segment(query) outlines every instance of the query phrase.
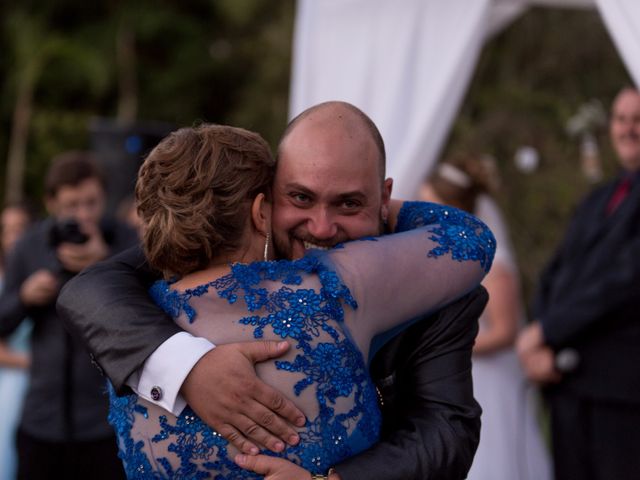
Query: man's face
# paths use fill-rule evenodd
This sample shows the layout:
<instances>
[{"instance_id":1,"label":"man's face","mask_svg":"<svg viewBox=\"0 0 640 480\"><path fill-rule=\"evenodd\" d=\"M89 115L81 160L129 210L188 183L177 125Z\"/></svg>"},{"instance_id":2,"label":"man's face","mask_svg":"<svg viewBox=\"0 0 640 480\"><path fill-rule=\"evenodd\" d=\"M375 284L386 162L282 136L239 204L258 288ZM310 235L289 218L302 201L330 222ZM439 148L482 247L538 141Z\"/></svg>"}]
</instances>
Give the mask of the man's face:
<instances>
[{"instance_id":1,"label":"man's face","mask_svg":"<svg viewBox=\"0 0 640 480\"><path fill-rule=\"evenodd\" d=\"M289 134L281 146L274 183L274 205L272 221L275 248L278 256L286 258L299 258L303 256L306 248L321 247L330 247L342 242L362 237L381 234L391 192L391 179L382 183L379 171L379 154L375 144L368 133L345 131L338 125L309 125L303 120Z\"/></svg>"},{"instance_id":2,"label":"man's face","mask_svg":"<svg viewBox=\"0 0 640 480\"><path fill-rule=\"evenodd\" d=\"M610 124L610 135L612 143L622 166L626 169L632 171L640 170L640 95L636 90L628 89L620 93L614 102Z\"/></svg>"},{"instance_id":3,"label":"man's face","mask_svg":"<svg viewBox=\"0 0 640 480\"><path fill-rule=\"evenodd\" d=\"M99 179L89 178L74 186L67 185L60 187L54 196L47 201L47 206L50 213L59 220L73 218L78 222L81 230L86 234L91 234L96 232L105 209L105 194Z\"/></svg>"}]
</instances>

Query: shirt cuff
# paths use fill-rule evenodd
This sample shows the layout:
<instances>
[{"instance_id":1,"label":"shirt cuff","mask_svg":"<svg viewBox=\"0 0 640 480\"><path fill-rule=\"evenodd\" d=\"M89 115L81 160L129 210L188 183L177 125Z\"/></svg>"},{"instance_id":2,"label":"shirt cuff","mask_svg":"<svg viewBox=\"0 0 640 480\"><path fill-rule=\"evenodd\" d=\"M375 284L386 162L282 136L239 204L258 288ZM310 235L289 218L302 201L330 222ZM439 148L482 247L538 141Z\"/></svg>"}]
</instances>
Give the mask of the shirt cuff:
<instances>
[{"instance_id":1,"label":"shirt cuff","mask_svg":"<svg viewBox=\"0 0 640 480\"><path fill-rule=\"evenodd\" d=\"M168 339L157 348L147 359L141 369L133 373L127 380L127 384L142 398L161 407L177 416L181 413L186 405L185 399L179 394L182 384L196 363L207 353L216 346L204 338L194 336L186 332L179 332Z\"/></svg>"}]
</instances>

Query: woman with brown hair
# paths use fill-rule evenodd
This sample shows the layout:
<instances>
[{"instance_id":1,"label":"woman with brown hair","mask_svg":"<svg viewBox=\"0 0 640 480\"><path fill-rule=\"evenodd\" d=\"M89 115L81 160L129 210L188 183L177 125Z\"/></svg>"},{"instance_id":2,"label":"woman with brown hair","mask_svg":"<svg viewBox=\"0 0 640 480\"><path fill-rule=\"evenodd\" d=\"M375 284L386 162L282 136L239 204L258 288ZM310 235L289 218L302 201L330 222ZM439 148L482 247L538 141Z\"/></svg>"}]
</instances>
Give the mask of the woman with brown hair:
<instances>
[{"instance_id":1,"label":"woman with brown hair","mask_svg":"<svg viewBox=\"0 0 640 480\"><path fill-rule=\"evenodd\" d=\"M478 284L491 262L494 246L492 234L473 217L456 210L429 205L394 205L390 222L400 234L346 243L330 250L312 249L301 260L274 260L271 226L271 185L276 167L266 142L256 133L228 126L206 125L178 130L167 137L149 154L140 171L136 189L137 206L144 224L143 246L150 264L165 276L150 289L154 299L183 329L194 335L215 340L217 344L259 338L288 341L293 348L280 360L257 365L259 376L293 399L306 416L308 422L297 430L301 441L278 454L314 473L325 473L330 466L371 446L379 438L380 418L375 392L365 364L372 337L457 298ZM136 395L117 397L112 393L110 420L119 438L120 454L129 478L261 478L237 466L232 460L238 451L187 408L177 417Z\"/></svg>"},{"instance_id":2,"label":"woman with brown hair","mask_svg":"<svg viewBox=\"0 0 640 480\"><path fill-rule=\"evenodd\" d=\"M479 321L481 325L472 351L474 396L483 409L481 440L468 476L469 480L544 480L550 478L549 460L533 413L531 392L518 363L514 348L516 334L524 322L524 311L520 294L520 286L517 267L511 247L508 232L500 210L491 195L495 182L491 163L467 154L458 154L440 163L421 186L420 200L455 206L474 214L489 226L496 238L497 246L493 266L482 283L489 293L489 302Z\"/></svg>"}]
</instances>

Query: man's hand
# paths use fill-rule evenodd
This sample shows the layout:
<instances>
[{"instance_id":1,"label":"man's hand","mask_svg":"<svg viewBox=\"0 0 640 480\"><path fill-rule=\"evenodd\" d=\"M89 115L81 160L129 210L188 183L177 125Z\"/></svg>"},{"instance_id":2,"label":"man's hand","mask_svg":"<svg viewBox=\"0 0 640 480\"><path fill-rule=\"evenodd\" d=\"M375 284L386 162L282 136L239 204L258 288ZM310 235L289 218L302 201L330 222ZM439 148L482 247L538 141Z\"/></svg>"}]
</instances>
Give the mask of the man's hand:
<instances>
[{"instance_id":1,"label":"man's hand","mask_svg":"<svg viewBox=\"0 0 640 480\"><path fill-rule=\"evenodd\" d=\"M44 269L40 269L35 272L26 279L21 286L19 295L22 302L25 306L32 307L44 306L54 301L60 287L60 283L56 276L51 271Z\"/></svg>"},{"instance_id":2,"label":"man's hand","mask_svg":"<svg viewBox=\"0 0 640 480\"><path fill-rule=\"evenodd\" d=\"M257 454L259 446L278 452L284 450L285 442L293 445L298 443L299 438L293 425L304 426L306 420L304 414L280 392L264 383L256 376L254 364L282 356L289 348L288 342L255 341L251 342L219 345L201 358L190 372L182 386L181 392L192 409L210 426L232 443L236 448L245 453Z\"/></svg>"},{"instance_id":3,"label":"man's hand","mask_svg":"<svg viewBox=\"0 0 640 480\"><path fill-rule=\"evenodd\" d=\"M516 349L519 356L529 353L537 349L541 348L545 345L542 327L539 321L534 321L522 330L518 337L516 344Z\"/></svg>"},{"instance_id":4,"label":"man's hand","mask_svg":"<svg viewBox=\"0 0 640 480\"><path fill-rule=\"evenodd\" d=\"M289 461L281 458L276 458L264 455L251 456L245 455L237 455L234 460L241 468L252 471L256 473L264 475L265 480L311 480L311 473ZM332 473L327 477L331 480L341 480L337 473Z\"/></svg>"},{"instance_id":5,"label":"man's hand","mask_svg":"<svg viewBox=\"0 0 640 480\"><path fill-rule=\"evenodd\" d=\"M109 249L100 232L96 231L91 233L88 240L83 244L63 243L56 249L57 257L63 266L67 271L76 273L91 265L106 258L109 253Z\"/></svg>"},{"instance_id":6,"label":"man's hand","mask_svg":"<svg viewBox=\"0 0 640 480\"><path fill-rule=\"evenodd\" d=\"M522 331L516 343L516 349L522 366L528 379L533 382L540 384L556 383L560 381L562 377L555 367L555 353L544 342L544 338L542 328L540 322L534 322Z\"/></svg>"}]
</instances>

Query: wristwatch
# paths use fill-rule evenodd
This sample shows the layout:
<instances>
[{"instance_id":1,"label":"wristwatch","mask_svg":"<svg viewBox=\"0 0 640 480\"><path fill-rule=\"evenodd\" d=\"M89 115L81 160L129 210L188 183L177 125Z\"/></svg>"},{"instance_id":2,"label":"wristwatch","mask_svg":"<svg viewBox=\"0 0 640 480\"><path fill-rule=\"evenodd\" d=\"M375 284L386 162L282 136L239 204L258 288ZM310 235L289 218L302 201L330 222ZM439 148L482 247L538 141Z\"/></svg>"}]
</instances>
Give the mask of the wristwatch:
<instances>
[{"instance_id":1,"label":"wristwatch","mask_svg":"<svg viewBox=\"0 0 640 480\"><path fill-rule=\"evenodd\" d=\"M328 480L330 475L335 472L334 468L330 468L326 475L320 474L312 474L311 477L312 480Z\"/></svg>"}]
</instances>

